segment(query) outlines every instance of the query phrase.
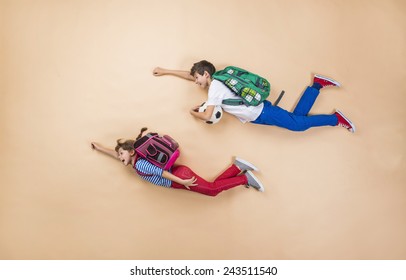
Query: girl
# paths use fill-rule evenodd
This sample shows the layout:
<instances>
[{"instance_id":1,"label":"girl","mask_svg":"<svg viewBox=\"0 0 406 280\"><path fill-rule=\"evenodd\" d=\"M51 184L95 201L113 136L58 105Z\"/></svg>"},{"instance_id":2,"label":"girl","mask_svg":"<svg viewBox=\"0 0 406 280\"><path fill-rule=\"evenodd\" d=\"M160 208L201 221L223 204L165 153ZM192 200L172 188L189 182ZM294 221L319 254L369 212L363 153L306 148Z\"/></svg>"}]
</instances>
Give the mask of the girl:
<instances>
[{"instance_id":1,"label":"girl","mask_svg":"<svg viewBox=\"0 0 406 280\"><path fill-rule=\"evenodd\" d=\"M94 142L91 143L92 148L96 150L120 160L126 166L130 165L142 179L146 180L156 185L178 189L185 189L207 195L211 196L215 196L224 191L240 185L245 185L253 187L259 191L263 192L264 188L260 181L252 174L252 171L259 171L256 167L250 163L240 158L236 158L233 164L212 182L209 182L199 176L187 166L182 165L174 166L168 171L162 169L152 164L144 158L136 158L136 154L134 148L134 140L129 140L123 141L119 139L114 150L103 146ZM136 140L140 139L146 128L143 128L137 137Z\"/></svg>"}]
</instances>

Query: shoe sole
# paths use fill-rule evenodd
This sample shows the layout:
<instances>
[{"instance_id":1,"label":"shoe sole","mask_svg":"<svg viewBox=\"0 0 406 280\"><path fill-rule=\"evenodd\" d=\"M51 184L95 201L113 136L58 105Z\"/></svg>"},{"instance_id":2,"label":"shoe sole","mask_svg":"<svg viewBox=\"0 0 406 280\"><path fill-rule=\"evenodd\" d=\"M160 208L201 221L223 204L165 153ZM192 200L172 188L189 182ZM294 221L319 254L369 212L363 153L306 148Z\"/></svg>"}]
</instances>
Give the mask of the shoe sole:
<instances>
[{"instance_id":1,"label":"shoe sole","mask_svg":"<svg viewBox=\"0 0 406 280\"><path fill-rule=\"evenodd\" d=\"M239 162L247 166L253 170L254 171L259 171L259 169L257 167L250 163L240 158L236 157L235 160L237 162Z\"/></svg>"},{"instance_id":2,"label":"shoe sole","mask_svg":"<svg viewBox=\"0 0 406 280\"><path fill-rule=\"evenodd\" d=\"M336 112L350 124L352 128L349 131L353 133L354 133L356 129L354 124L346 117L344 115L341 111L337 110Z\"/></svg>"},{"instance_id":3,"label":"shoe sole","mask_svg":"<svg viewBox=\"0 0 406 280\"><path fill-rule=\"evenodd\" d=\"M250 186L261 192L264 192L264 187L260 181L259 181L257 177L254 176L252 172L248 171L246 172L250 175L248 176L251 176L254 181L256 181L256 182L259 186L259 188L255 188L254 186Z\"/></svg>"},{"instance_id":4,"label":"shoe sole","mask_svg":"<svg viewBox=\"0 0 406 280\"><path fill-rule=\"evenodd\" d=\"M317 78L326 80L334 84L335 86L340 87L341 87L341 84L338 82L330 78L316 74L315 75L316 79Z\"/></svg>"}]
</instances>

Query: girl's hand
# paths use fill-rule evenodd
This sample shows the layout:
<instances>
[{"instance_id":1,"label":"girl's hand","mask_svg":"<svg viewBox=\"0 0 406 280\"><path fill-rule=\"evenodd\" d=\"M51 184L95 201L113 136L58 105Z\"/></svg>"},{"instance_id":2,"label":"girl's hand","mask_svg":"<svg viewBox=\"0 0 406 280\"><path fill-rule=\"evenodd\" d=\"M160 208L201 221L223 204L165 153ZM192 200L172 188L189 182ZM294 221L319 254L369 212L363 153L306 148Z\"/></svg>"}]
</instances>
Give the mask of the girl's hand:
<instances>
[{"instance_id":1,"label":"girl's hand","mask_svg":"<svg viewBox=\"0 0 406 280\"><path fill-rule=\"evenodd\" d=\"M198 184L194 183L197 181L197 178L193 176L193 177L189 179L185 179L183 180L183 184L189 191L191 186L195 186Z\"/></svg>"},{"instance_id":2,"label":"girl's hand","mask_svg":"<svg viewBox=\"0 0 406 280\"><path fill-rule=\"evenodd\" d=\"M91 142L91 145L92 149L96 150L100 150L100 144L99 144L95 142Z\"/></svg>"}]
</instances>

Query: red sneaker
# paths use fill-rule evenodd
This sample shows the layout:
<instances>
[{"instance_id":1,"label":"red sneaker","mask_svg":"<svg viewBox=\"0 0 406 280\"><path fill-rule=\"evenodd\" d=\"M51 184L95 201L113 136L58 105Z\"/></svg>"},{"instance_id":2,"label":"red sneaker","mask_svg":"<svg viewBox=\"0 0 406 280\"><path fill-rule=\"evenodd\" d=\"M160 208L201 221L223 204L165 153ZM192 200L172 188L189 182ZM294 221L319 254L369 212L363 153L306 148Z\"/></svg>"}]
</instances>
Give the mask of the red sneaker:
<instances>
[{"instance_id":1,"label":"red sneaker","mask_svg":"<svg viewBox=\"0 0 406 280\"><path fill-rule=\"evenodd\" d=\"M317 83L321 85L322 87L322 88L330 86L340 87L340 83L332 79L319 75L315 74L317 75L314 76L313 83Z\"/></svg>"},{"instance_id":2,"label":"red sneaker","mask_svg":"<svg viewBox=\"0 0 406 280\"><path fill-rule=\"evenodd\" d=\"M354 133L355 131L355 125L339 111L337 110L335 113L336 117L337 115L338 121L337 126L341 126L345 128L351 132Z\"/></svg>"}]
</instances>

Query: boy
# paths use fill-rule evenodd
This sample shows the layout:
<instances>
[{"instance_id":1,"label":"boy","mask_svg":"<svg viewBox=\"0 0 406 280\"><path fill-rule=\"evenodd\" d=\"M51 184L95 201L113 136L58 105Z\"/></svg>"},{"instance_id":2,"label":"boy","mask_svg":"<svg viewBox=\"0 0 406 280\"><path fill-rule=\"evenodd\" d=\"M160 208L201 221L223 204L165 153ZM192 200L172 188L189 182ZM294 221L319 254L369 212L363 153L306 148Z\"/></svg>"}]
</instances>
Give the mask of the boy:
<instances>
[{"instance_id":1,"label":"boy","mask_svg":"<svg viewBox=\"0 0 406 280\"><path fill-rule=\"evenodd\" d=\"M227 105L222 103L224 99L236 98L236 95L226 86L221 82L212 78L216 70L213 64L205 60L203 60L194 64L190 71L175 70L171 70L158 67L153 70L153 75L158 76L167 75L171 75L195 82L200 87L208 90L207 108L205 112L197 112L198 106L193 107L189 112L196 118L206 121L210 119L216 105L220 105L224 111L236 116L243 123L250 122L255 124L272 125L288 129L294 131L303 131L312 127L325 126L340 126L344 127L351 132L355 132L355 125L339 111L329 115L317 115L307 116L310 110L319 94L320 90L329 86L336 87L341 86L338 82L320 75L315 75L313 81L313 85L306 89L293 112L289 112L277 106L274 106L267 100L257 106L235 105Z\"/></svg>"}]
</instances>

